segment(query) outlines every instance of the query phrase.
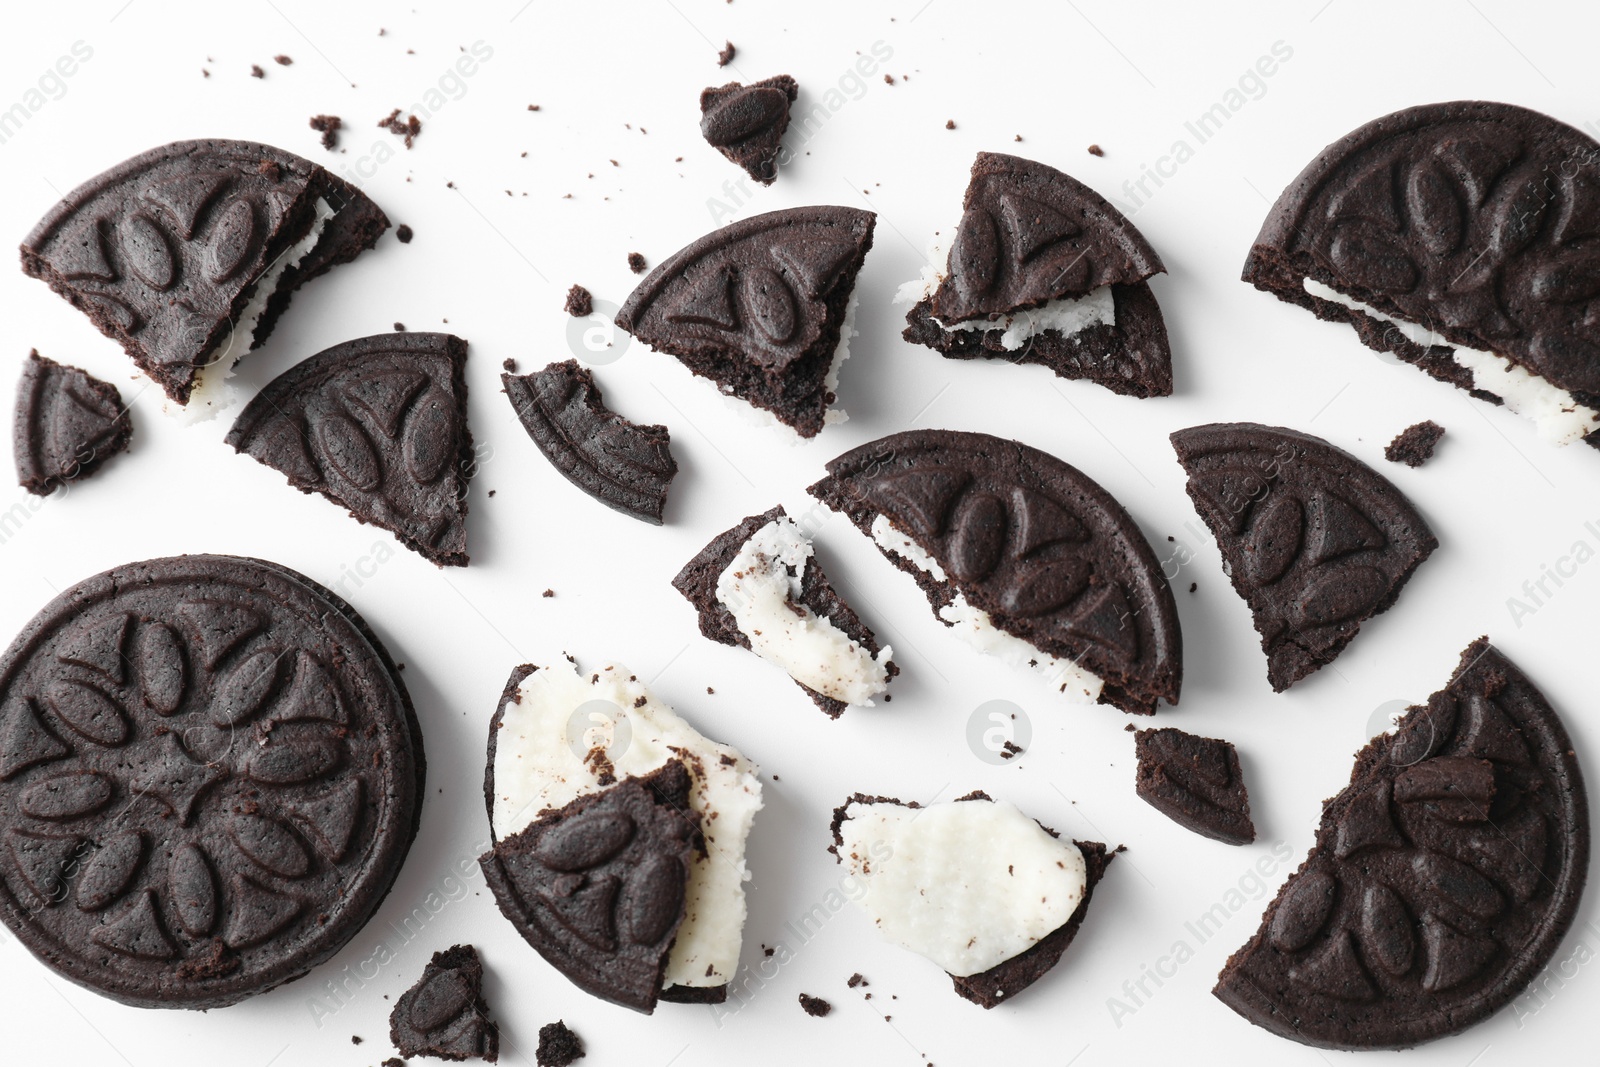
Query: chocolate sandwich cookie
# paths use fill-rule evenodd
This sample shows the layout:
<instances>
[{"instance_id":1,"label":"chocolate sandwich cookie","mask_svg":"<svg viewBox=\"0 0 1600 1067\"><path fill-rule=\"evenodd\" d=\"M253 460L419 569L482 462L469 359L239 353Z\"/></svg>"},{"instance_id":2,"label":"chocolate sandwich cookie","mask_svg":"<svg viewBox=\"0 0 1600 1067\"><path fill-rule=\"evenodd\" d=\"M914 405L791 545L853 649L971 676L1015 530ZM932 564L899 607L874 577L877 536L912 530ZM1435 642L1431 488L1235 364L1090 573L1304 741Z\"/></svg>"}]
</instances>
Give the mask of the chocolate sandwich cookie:
<instances>
[{"instance_id":1,"label":"chocolate sandwich cookie","mask_svg":"<svg viewBox=\"0 0 1600 1067\"><path fill-rule=\"evenodd\" d=\"M887 938L946 967L957 994L987 1009L1010 1001L1056 966L1083 922L1093 893L1115 854L1100 842L1061 842L1057 832L978 790L951 802L927 806L857 793L833 812L831 854L866 886L856 899ZM851 825L862 819L867 828Z\"/></svg>"},{"instance_id":2,"label":"chocolate sandwich cookie","mask_svg":"<svg viewBox=\"0 0 1600 1067\"><path fill-rule=\"evenodd\" d=\"M1580 766L1558 715L1527 677L1482 637L1467 648L1450 683L1359 752L1349 785L1324 805L1314 847L1268 908L1259 931L1228 960L1213 993L1250 1022L1305 1045L1355 1050L1409 1047L1471 1027L1512 1001L1549 964L1579 905L1589 861L1588 809Z\"/></svg>"},{"instance_id":3,"label":"chocolate sandwich cookie","mask_svg":"<svg viewBox=\"0 0 1600 1067\"><path fill-rule=\"evenodd\" d=\"M0 915L39 960L73 981L135 1007L222 1007L298 977L337 952L374 914L400 869L420 819L424 766L420 729L397 670L379 641L349 605L311 580L277 564L239 557L199 555L132 563L88 579L55 598L22 632L0 659Z\"/></svg>"},{"instance_id":4,"label":"chocolate sandwich cookie","mask_svg":"<svg viewBox=\"0 0 1600 1067\"><path fill-rule=\"evenodd\" d=\"M922 279L904 286L897 302L912 303L903 337L957 359L989 358L1049 367L1059 378L1091 380L1119 394L1146 397L1172 394L1171 356L1164 321L1146 279L1165 270L1159 256L1133 224L1100 195L1068 175L1037 162L1002 154L978 153L965 196L962 217L951 237L936 245Z\"/></svg>"},{"instance_id":5,"label":"chocolate sandwich cookie","mask_svg":"<svg viewBox=\"0 0 1600 1067\"><path fill-rule=\"evenodd\" d=\"M1137 731L1134 736L1137 762L1136 791L1139 796L1176 823L1200 835L1232 844L1245 845L1255 840L1256 832L1250 817L1249 800L1236 749L1230 742L1198 736L1170 728Z\"/></svg>"},{"instance_id":6,"label":"chocolate sandwich cookie","mask_svg":"<svg viewBox=\"0 0 1600 1067\"><path fill-rule=\"evenodd\" d=\"M547 459L566 479L607 507L660 526L669 486L678 469L671 455L668 429L661 425L637 425L607 409L591 372L572 359L528 375L502 374L501 379L506 394L525 430Z\"/></svg>"},{"instance_id":7,"label":"chocolate sandwich cookie","mask_svg":"<svg viewBox=\"0 0 1600 1067\"><path fill-rule=\"evenodd\" d=\"M448 334L408 332L375 335L338 344L293 366L262 389L239 416L226 438L228 444L287 476L290 485L306 493L316 492L348 509L353 518L392 531L405 546L439 565L466 566L466 498L474 466L472 440L467 420L466 341Z\"/></svg>"},{"instance_id":8,"label":"chocolate sandwich cookie","mask_svg":"<svg viewBox=\"0 0 1600 1067\"><path fill-rule=\"evenodd\" d=\"M770 185L775 181L782 137L790 122L790 108L798 93L797 83L789 75L780 75L747 85L731 82L719 87L706 88L700 95L701 132L707 142L762 184Z\"/></svg>"},{"instance_id":9,"label":"chocolate sandwich cookie","mask_svg":"<svg viewBox=\"0 0 1600 1067\"><path fill-rule=\"evenodd\" d=\"M1600 447L1600 336L1594 308L1600 292L1600 217L1592 175L1600 142L1543 114L1503 103L1459 101L1413 107L1370 122L1325 148L1283 192L1264 223L1245 264L1243 280L1328 320L1351 324L1363 342L1491 403L1503 404L1538 423L1540 436L1563 444L1582 439Z\"/></svg>"},{"instance_id":10,"label":"chocolate sandwich cookie","mask_svg":"<svg viewBox=\"0 0 1600 1067\"><path fill-rule=\"evenodd\" d=\"M1070 700L1110 703L1130 713L1152 714L1160 701L1177 704L1182 678L1181 637L1175 603L1158 559L1130 516L1111 495L1075 467L1029 446L978 433L928 429L891 435L849 451L827 464L828 475L807 490L823 504L846 515L895 565L915 578L938 617L966 640L1015 664L1036 669Z\"/></svg>"},{"instance_id":11,"label":"chocolate sandwich cookie","mask_svg":"<svg viewBox=\"0 0 1600 1067\"><path fill-rule=\"evenodd\" d=\"M654 348L674 356L695 374L713 380L720 390L764 411L809 439L843 414L829 409L835 403L839 366L849 353L854 282L871 244L876 216L871 212L843 207L818 206L787 209L743 219L703 236L662 263L641 282L616 316L616 325Z\"/></svg>"},{"instance_id":12,"label":"chocolate sandwich cookie","mask_svg":"<svg viewBox=\"0 0 1600 1067\"><path fill-rule=\"evenodd\" d=\"M138 155L74 189L37 224L21 245L23 270L45 282L83 312L177 403L187 404L202 374L215 363L231 363L267 338L295 288L373 246L390 222L363 192L308 160L268 145L233 140L195 140L174 143Z\"/></svg>"},{"instance_id":13,"label":"chocolate sandwich cookie","mask_svg":"<svg viewBox=\"0 0 1600 1067\"><path fill-rule=\"evenodd\" d=\"M127 449L132 433L131 419L117 389L77 368L53 362L33 351L25 364L18 387L13 426L14 457L21 486L34 494L44 496L68 482L91 476L108 458Z\"/></svg>"},{"instance_id":14,"label":"chocolate sandwich cookie","mask_svg":"<svg viewBox=\"0 0 1600 1067\"><path fill-rule=\"evenodd\" d=\"M499 1027L491 1018L482 992L483 968L475 947L469 945L457 945L434 954L416 983L397 1000L390 1016L390 1042L405 1058L428 1057L457 1061L478 1058L492 1063L498 1060Z\"/></svg>"},{"instance_id":15,"label":"chocolate sandwich cookie","mask_svg":"<svg viewBox=\"0 0 1600 1067\"><path fill-rule=\"evenodd\" d=\"M1391 608L1409 577L1439 544L1423 518L1393 484L1353 456L1319 438L1293 430L1250 423L1200 425L1171 434L1172 445L1188 476L1187 491L1200 515L1215 536L1233 587L1249 606L1268 661L1268 677L1274 691L1282 691L1336 658L1368 619Z\"/></svg>"},{"instance_id":16,"label":"chocolate sandwich cookie","mask_svg":"<svg viewBox=\"0 0 1600 1067\"><path fill-rule=\"evenodd\" d=\"M785 669L823 712L837 719L851 703L866 704L900 672L889 651L831 585L815 557L809 540L780 506L748 518L713 539L673 580L673 586L698 609L701 634L719 643L747 648Z\"/></svg>"}]
</instances>

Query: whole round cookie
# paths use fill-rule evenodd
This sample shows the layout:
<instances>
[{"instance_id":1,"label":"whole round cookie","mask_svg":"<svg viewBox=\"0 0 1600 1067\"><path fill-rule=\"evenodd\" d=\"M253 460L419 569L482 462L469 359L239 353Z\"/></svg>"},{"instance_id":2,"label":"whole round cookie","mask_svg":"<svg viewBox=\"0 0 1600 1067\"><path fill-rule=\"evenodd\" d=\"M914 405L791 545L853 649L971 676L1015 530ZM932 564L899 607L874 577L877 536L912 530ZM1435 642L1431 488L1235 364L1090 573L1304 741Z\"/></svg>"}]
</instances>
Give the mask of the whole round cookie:
<instances>
[{"instance_id":1,"label":"whole round cookie","mask_svg":"<svg viewBox=\"0 0 1600 1067\"><path fill-rule=\"evenodd\" d=\"M225 1006L300 976L341 948L370 918L393 883L417 829L425 773L421 735L409 697L381 643L349 605L310 579L277 564L241 557L196 554L128 564L95 576L62 593L25 627L0 662L0 918L37 957L69 979L132 1006L200 1008Z\"/></svg>"}]
</instances>

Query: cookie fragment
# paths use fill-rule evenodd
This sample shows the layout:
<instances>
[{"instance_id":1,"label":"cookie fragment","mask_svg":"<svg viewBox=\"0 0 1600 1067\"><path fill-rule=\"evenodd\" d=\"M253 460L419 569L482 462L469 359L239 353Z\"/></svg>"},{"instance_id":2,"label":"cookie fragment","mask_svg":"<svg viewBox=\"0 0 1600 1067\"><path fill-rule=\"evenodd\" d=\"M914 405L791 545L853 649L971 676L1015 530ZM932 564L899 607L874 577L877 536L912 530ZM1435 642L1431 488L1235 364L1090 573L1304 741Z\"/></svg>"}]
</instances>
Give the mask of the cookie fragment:
<instances>
[{"instance_id":1,"label":"cookie fragment","mask_svg":"<svg viewBox=\"0 0 1600 1067\"><path fill-rule=\"evenodd\" d=\"M747 85L731 82L719 87L704 89L700 96L701 132L706 141L762 184L769 185L775 181L782 137L790 121L790 107L798 93L797 83L789 75L780 75ZM730 43L725 54L731 60L733 51Z\"/></svg>"},{"instance_id":2,"label":"cookie fragment","mask_svg":"<svg viewBox=\"0 0 1600 1067\"><path fill-rule=\"evenodd\" d=\"M780 505L765 513L749 517L712 540L673 580L674 587L698 609L701 634L720 643L744 647L783 668L826 714L837 719L851 703L868 706L899 671L888 646L880 646L874 634L834 589L815 558L810 542Z\"/></svg>"},{"instance_id":3,"label":"cookie fragment","mask_svg":"<svg viewBox=\"0 0 1600 1067\"><path fill-rule=\"evenodd\" d=\"M32 350L19 380L13 426L14 457L20 485L30 492L44 497L68 482L89 476L111 457L127 449L132 433L131 419L117 389L82 370L44 358Z\"/></svg>"},{"instance_id":4,"label":"cookie fragment","mask_svg":"<svg viewBox=\"0 0 1600 1067\"><path fill-rule=\"evenodd\" d=\"M1202 737L1171 728L1140 730L1134 734L1137 761L1136 792L1144 800L1178 824L1200 835L1240 846L1255 841L1255 829L1250 818L1248 795L1235 747L1227 741Z\"/></svg>"},{"instance_id":5,"label":"cookie fragment","mask_svg":"<svg viewBox=\"0 0 1600 1067\"><path fill-rule=\"evenodd\" d=\"M1560 718L1531 681L1484 637L1467 647L1449 684L1357 753L1349 785L1324 805L1313 849L1266 910L1261 927L1221 971L1214 994L1250 1022L1292 1040L1319 1047L1360 1050L1414 1046L1471 1027L1514 1000L1549 964L1578 909L1589 862L1589 815L1581 769Z\"/></svg>"},{"instance_id":6,"label":"cookie fragment","mask_svg":"<svg viewBox=\"0 0 1600 1067\"><path fill-rule=\"evenodd\" d=\"M353 518L389 530L407 547L440 566L466 566L466 496L474 467L472 440L467 422L466 341L447 333L408 332L384 334L344 342L302 361L266 385L241 413L226 438L228 445L283 473L296 490L318 494L348 509Z\"/></svg>"},{"instance_id":7,"label":"cookie fragment","mask_svg":"<svg viewBox=\"0 0 1600 1067\"><path fill-rule=\"evenodd\" d=\"M725 47L718 52L718 65L725 67L734 59L737 50L731 41L725 41Z\"/></svg>"},{"instance_id":8,"label":"cookie fragment","mask_svg":"<svg viewBox=\"0 0 1600 1067\"><path fill-rule=\"evenodd\" d=\"M584 1046L580 1037L560 1020L545 1024L539 1030L536 1058L538 1067L567 1067L585 1056Z\"/></svg>"},{"instance_id":9,"label":"cookie fragment","mask_svg":"<svg viewBox=\"0 0 1600 1067\"><path fill-rule=\"evenodd\" d=\"M321 144L326 150L333 151L338 147L339 133L342 127L342 120L339 116L323 114L311 117L309 124L310 128L321 133Z\"/></svg>"},{"instance_id":10,"label":"cookie fragment","mask_svg":"<svg viewBox=\"0 0 1600 1067\"><path fill-rule=\"evenodd\" d=\"M1268 660L1268 682L1280 692L1338 657L1366 620L1389 609L1412 574L1439 544L1423 518L1391 482L1350 454L1317 437L1286 428L1240 423L1197 426L1171 434L1172 445L1188 476L1187 491L1198 513L1214 534L1235 590L1249 605Z\"/></svg>"},{"instance_id":11,"label":"cookie fragment","mask_svg":"<svg viewBox=\"0 0 1600 1067\"><path fill-rule=\"evenodd\" d=\"M670 433L663 425L636 425L606 408L592 373L572 359L525 376L501 375L504 390L526 432L553 466L570 482L610 508L660 526L668 490L678 468L670 453Z\"/></svg>"},{"instance_id":12,"label":"cookie fragment","mask_svg":"<svg viewBox=\"0 0 1600 1067\"><path fill-rule=\"evenodd\" d=\"M593 313L593 300L592 295L587 289L580 285L574 284L569 290L565 299L564 310L570 316L577 318L585 318Z\"/></svg>"},{"instance_id":13,"label":"cookie fragment","mask_svg":"<svg viewBox=\"0 0 1600 1067\"><path fill-rule=\"evenodd\" d=\"M1430 420L1412 425L1402 431L1385 449L1385 458L1392 462L1402 463L1413 468L1419 467L1431 458L1438 443L1445 434L1445 428Z\"/></svg>"},{"instance_id":14,"label":"cookie fragment","mask_svg":"<svg viewBox=\"0 0 1600 1067\"><path fill-rule=\"evenodd\" d=\"M818 1018L827 1016L832 1011L832 1005L825 999L804 993L800 993L797 998L802 1009L807 1015Z\"/></svg>"},{"instance_id":15,"label":"cookie fragment","mask_svg":"<svg viewBox=\"0 0 1600 1067\"><path fill-rule=\"evenodd\" d=\"M457 945L434 954L418 981L398 999L390 1015L390 1041L404 1057L425 1056L456 1061L476 1058L495 1063L498 1058L499 1026L489 1018L489 1010L482 993L483 966L473 945Z\"/></svg>"}]
</instances>

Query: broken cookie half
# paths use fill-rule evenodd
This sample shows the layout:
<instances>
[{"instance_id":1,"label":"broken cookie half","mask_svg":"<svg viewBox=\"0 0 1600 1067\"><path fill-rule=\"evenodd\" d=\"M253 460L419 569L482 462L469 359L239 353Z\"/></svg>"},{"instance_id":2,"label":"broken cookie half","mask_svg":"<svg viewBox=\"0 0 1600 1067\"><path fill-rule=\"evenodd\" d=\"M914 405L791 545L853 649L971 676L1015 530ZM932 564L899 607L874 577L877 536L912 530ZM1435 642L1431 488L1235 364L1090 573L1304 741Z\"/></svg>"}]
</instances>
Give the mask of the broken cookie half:
<instances>
[{"instance_id":1,"label":"broken cookie half","mask_svg":"<svg viewBox=\"0 0 1600 1067\"><path fill-rule=\"evenodd\" d=\"M1015 997L1055 966L1079 929L1094 890L1114 855L1102 843L1066 841L1008 803L996 801L980 790L954 801L926 806L857 793L834 812L832 854L860 886L852 896L888 940L930 959L951 975L957 994L988 1009Z\"/></svg>"},{"instance_id":2,"label":"broken cookie half","mask_svg":"<svg viewBox=\"0 0 1600 1067\"><path fill-rule=\"evenodd\" d=\"M571 662L546 666L522 665L513 672L491 724L485 787L493 847L479 859L501 911L536 950L575 984L597 997L649 1014L659 1000L720 1004L738 967L745 915L745 844L755 813L763 806L756 767L735 749L706 739L654 697L625 667L612 664L581 674Z\"/></svg>"},{"instance_id":3,"label":"broken cookie half","mask_svg":"<svg viewBox=\"0 0 1600 1067\"><path fill-rule=\"evenodd\" d=\"M880 646L873 632L837 593L816 560L811 542L780 505L763 514L751 516L711 541L675 578L672 585L699 609L701 634L723 644L745 647L785 670L826 714L836 719L851 705L870 706L898 671L889 646Z\"/></svg>"}]
</instances>

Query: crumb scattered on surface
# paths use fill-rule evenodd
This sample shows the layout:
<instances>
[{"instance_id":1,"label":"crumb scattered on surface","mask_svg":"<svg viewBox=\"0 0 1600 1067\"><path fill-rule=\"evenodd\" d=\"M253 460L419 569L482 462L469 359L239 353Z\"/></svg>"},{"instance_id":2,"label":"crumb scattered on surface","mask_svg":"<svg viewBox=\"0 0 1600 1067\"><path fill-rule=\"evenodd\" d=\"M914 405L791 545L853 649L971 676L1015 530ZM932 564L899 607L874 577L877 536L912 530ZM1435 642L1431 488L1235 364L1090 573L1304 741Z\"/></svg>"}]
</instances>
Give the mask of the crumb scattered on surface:
<instances>
[{"instance_id":1,"label":"crumb scattered on surface","mask_svg":"<svg viewBox=\"0 0 1600 1067\"><path fill-rule=\"evenodd\" d=\"M289 55L280 54L274 57L274 61L281 66L289 66L293 64L293 60Z\"/></svg>"},{"instance_id":2,"label":"crumb scattered on surface","mask_svg":"<svg viewBox=\"0 0 1600 1067\"><path fill-rule=\"evenodd\" d=\"M708 686L706 689L707 695L714 695L715 691L713 687Z\"/></svg>"},{"instance_id":3,"label":"crumb scattered on surface","mask_svg":"<svg viewBox=\"0 0 1600 1067\"><path fill-rule=\"evenodd\" d=\"M636 274L642 274L646 268L646 261L644 256L637 252L629 252L627 258L628 266L631 271Z\"/></svg>"},{"instance_id":4,"label":"crumb scattered on surface","mask_svg":"<svg viewBox=\"0 0 1600 1067\"><path fill-rule=\"evenodd\" d=\"M1392 462L1402 463L1413 468L1418 467L1431 458L1438 443L1445 433L1445 428L1430 420L1412 425L1402 432L1385 448L1385 458Z\"/></svg>"},{"instance_id":5,"label":"crumb scattered on surface","mask_svg":"<svg viewBox=\"0 0 1600 1067\"><path fill-rule=\"evenodd\" d=\"M507 357L502 364L503 370L508 373L515 373L517 366L515 359Z\"/></svg>"},{"instance_id":6,"label":"crumb scattered on surface","mask_svg":"<svg viewBox=\"0 0 1600 1067\"><path fill-rule=\"evenodd\" d=\"M339 116L323 114L311 117L309 124L310 128L321 133L321 145L330 152L338 146L339 132L342 127L342 120Z\"/></svg>"},{"instance_id":7,"label":"crumb scattered on surface","mask_svg":"<svg viewBox=\"0 0 1600 1067\"><path fill-rule=\"evenodd\" d=\"M955 123L953 119L948 119L945 125L945 130L953 130L957 128Z\"/></svg>"},{"instance_id":8,"label":"crumb scattered on surface","mask_svg":"<svg viewBox=\"0 0 1600 1067\"><path fill-rule=\"evenodd\" d=\"M1104 150L1097 144L1090 144L1087 149L1090 154L1099 157L1104 157Z\"/></svg>"},{"instance_id":9,"label":"crumb scattered on surface","mask_svg":"<svg viewBox=\"0 0 1600 1067\"><path fill-rule=\"evenodd\" d=\"M1023 753L1023 748L1015 744L1012 740L1005 741L999 754L1002 759L1009 760Z\"/></svg>"},{"instance_id":10,"label":"crumb scattered on surface","mask_svg":"<svg viewBox=\"0 0 1600 1067\"><path fill-rule=\"evenodd\" d=\"M825 999L802 993L797 997L802 1008L808 1015L819 1018L828 1015L832 1007Z\"/></svg>"},{"instance_id":11,"label":"crumb scattered on surface","mask_svg":"<svg viewBox=\"0 0 1600 1067\"><path fill-rule=\"evenodd\" d=\"M422 130L422 123L414 114L408 115L404 121L400 120L401 109L396 108L387 116L376 124L379 128L386 129L394 135L403 137L406 149L412 148L415 140Z\"/></svg>"},{"instance_id":12,"label":"crumb scattered on surface","mask_svg":"<svg viewBox=\"0 0 1600 1067\"><path fill-rule=\"evenodd\" d=\"M357 1035L351 1035L351 1041L353 1045L359 1045L363 1042L363 1038Z\"/></svg>"},{"instance_id":13,"label":"crumb scattered on surface","mask_svg":"<svg viewBox=\"0 0 1600 1067\"><path fill-rule=\"evenodd\" d=\"M1136 728L1133 723L1129 723L1124 726L1124 732L1135 732Z\"/></svg>"},{"instance_id":14,"label":"crumb scattered on surface","mask_svg":"<svg viewBox=\"0 0 1600 1067\"><path fill-rule=\"evenodd\" d=\"M718 66L726 66L732 61L736 54L737 50L731 41L726 41L725 46L718 54Z\"/></svg>"},{"instance_id":15,"label":"crumb scattered on surface","mask_svg":"<svg viewBox=\"0 0 1600 1067\"><path fill-rule=\"evenodd\" d=\"M579 1036L567 1027L561 1019L553 1023L540 1026L536 1056L538 1067L565 1067L585 1056L584 1044Z\"/></svg>"},{"instance_id":16,"label":"crumb scattered on surface","mask_svg":"<svg viewBox=\"0 0 1600 1067\"><path fill-rule=\"evenodd\" d=\"M1196 592L1197 588L1197 582L1191 582L1189 590L1190 594Z\"/></svg>"},{"instance_id":17,"label":"crumb scattered on surface","mask_svg":"<svg viewBox=\"0 0 1600 1067\"><path fill-rule=\"evenodd\" d=\"M527 110L532 112L536 112L541 111L541 105L535 104L527 104Z\"/></svg>"},{"instance_id":18,"label":"crumb scattered on surface","mask_svg":"<svg viewBox=\"0 0 1600 1067\"><path fill-rule=\"evenodd\" d=\"M406 244L410 243L414 235L412 227L407 224L401 224L397 227L396 236L399 241Z\"/></svg>"},{"instance_id":19,"label":"crumb scattered on surface","mask_svg":"<svg viewBox=\"0 0 1600 1067\"><path fill-rule=\"evenodd\" d=\"M593 313L593 300L592 295L587 289L580 285L574 284L570 288L566 296L564 308L568 315L578 318L585 318Z\"/></svg>"},{"instance_id":20,"label":"crumb scattered on surface","mask_svg":"<svg viewBox=\"0 0 1600 1067\"><path fill-rule=\"evenodd\" d=\"M547 598L552 598L556 595L553 589L548 588L542 593L542 597Z\"/></svg>"},{"instance_id":21,"label":"crumb scattered on surface","mask_svg":"<svg viewBox=\"0 0 1600 1067\"><path fill-rule=\"evenodd\" d=\"M403 332L405 329L404 323L397 321L393 323L393 329L397 332Z\"/></svg>"},{"instance_id":22,"label":"crumb scattered on surface","mask_svg":"<svg viewBox=\"0 0 1600 1067\"><path fill-rule=\"evenodd\" d=\"M865 978L858 972L851 975L847 982L847 987L852 988L859 986L864 986L869 984Z\"/></svg>"},{"instance_id":23,"label":"crumb scattered on surface","mask_svg":"<svg viewBox=\"0 0 1600 1067\"><path fill-rule=\"evenodd\" d=\"M256 64L251 64L251 76L259 79L264 77L265 73L262 67Z\"/></svg>"},{"instance_id":24,"label":"crumb scattered on surface","mask_svg":"<svg viewBox=\"0 0 1600 1067\"><path fill-rule=\"evenodd\" d=\"M496 490L491 490L487 491L487 496L491 498L496 495Z\"/></svg>"},{"instance_id":25,"label":"crumb scattered on surface","mask_svg":"<svg viewBox=\"0 0 1600 1067\"><path fill-rule=\"evenodd\" d=\"M893 86L896 82L896 81L892 74L885 73L884 80L885 84Z\"/></svg>"}]
</instances>

